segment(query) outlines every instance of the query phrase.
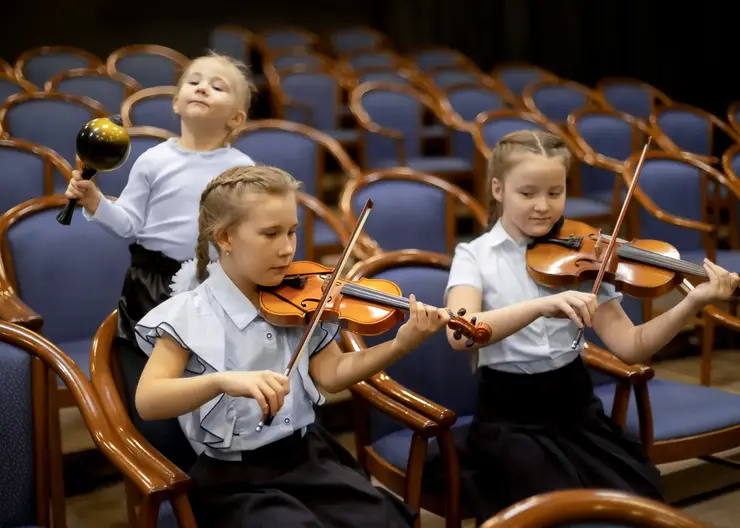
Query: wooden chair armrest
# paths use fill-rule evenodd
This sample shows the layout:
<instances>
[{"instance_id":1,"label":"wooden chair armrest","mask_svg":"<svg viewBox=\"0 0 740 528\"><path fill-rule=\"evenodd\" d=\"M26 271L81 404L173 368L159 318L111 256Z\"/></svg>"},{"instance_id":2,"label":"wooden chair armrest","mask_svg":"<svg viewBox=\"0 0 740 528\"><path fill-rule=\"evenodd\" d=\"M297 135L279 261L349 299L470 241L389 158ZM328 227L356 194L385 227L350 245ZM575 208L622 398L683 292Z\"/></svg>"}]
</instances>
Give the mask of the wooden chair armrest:
<instances>
[{"instance_id":1,"label":"wooden chair armrest","mask_svg":"<svg viewBox=\"0 0 740 528\"><path fill-rule=\"evenodd\" d=\"M43 324L43 318L37 314L20 299L17 297L12 289L3 289L0 283L0 320L19 325L34 331L39 331Z\"/></svg>"},{"instance_id":2,"label":"wooden chair armrest","mask_svg":"<svg viewBox=\"0 0 740 528\"><path fill-rule=\"evenodd\" d=\"M58 348L42 336L17 325L0 322L0 334L8 338L15 344L43 361L44 365L61 378L73 397L84 421L96 446L124 476L133 483L144 496L164 495L169 493L168 486L154 469L133 457L120 441L102 411L103 406L86 376L75 363Z\"/></svg>"},{"instance_id":3,"label":"wooden chair armrest","mask_svg":"<svg viewBox=\"0 0 740 528\"><path fill-rule=\"evenodd\" d=\"M384 372L380 372L369 379L370 383L379 390L388 396L428 418L433 420L442 427L451 427L457 420L457 415L452 411L408 389L394 380Z\"/></svg>"},{"instance_id":4,"label":"wooden chair armrest","mask_svg":"<svg viewBox=\"0 0 740 528\"><path fill-rule=\"evenodd\" d=\"M640 383L645 383L654 377L655 373L651 367L643 365L628 365L609 352L595 345L588 343L584 351L583 357L590 367L594 368L610 376L625 380L634 385Z\"/></svg>"},{"instance_id":5,"label":"wooden chair armrest","mask_svg":"<svg viewBox=\"0 0 740 528\"><path fill-rule=\"evenodd\" d=\"M113 340L116 325L110 323L117 320L113 314L108 316L94 337L91 349L90 364L90 370L92 386L97 396L103 404L103 413L121 441L140 461L152 467L168 485L174 491L187 490L191 482L189 476L155 449L139 432L132 424L119 395L113 375L107 360L110 356L102 351L104 347L109 347Z\"/></svg>"},{"instance_id":6,"label":"wooden chair armrest","mask_svg":"<svg viewBox=\"0 0 740 528\"><path fill-rule=\"evenodd\" d=\"M433 438L439 434L439 425L430 419L404 406L400 403L384 394L368 383L364 381L350 387L351 392L359 396L385 414L401 423L415 432L425 439Z\"/></svg>"}]
</instances>

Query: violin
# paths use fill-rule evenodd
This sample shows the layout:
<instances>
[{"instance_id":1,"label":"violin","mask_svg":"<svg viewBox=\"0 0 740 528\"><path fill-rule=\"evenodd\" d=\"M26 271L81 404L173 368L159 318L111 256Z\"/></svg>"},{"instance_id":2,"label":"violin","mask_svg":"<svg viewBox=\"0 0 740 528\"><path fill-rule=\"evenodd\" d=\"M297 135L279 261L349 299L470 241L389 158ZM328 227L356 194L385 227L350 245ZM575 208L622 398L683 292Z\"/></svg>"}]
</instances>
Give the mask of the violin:
<instances>
[{"instance_id":1,"label":"violin","mask_svg":"<svg viewBox=\"0 0 740 528\"><path fill-rule=\"evenodd\" d=\"M310 337L321 321L335 321L352 331L365 335L377 335L391 328L404 318L402 312L410 309L409 299L401 296L400 287L388 280L363 278L353 281L340 280L339 276L349 259L352 249L357 242L362 229L373 206L373 200L367 200L335 268L331 269L316 263L300 261L292 263L284 280L277 287L261 288L259 302L261 315L269 322L278 326L294 326L305 325L304 333L284 372L285 377L290 376L307 346ZM475 317L469 322L462 318L466 311L462 309L455 315L450 312L451 320L447 325L455 331L455 339L459 339L464 335L468 337L467 346L477 343L484 344L490 341L492 330L486 323L476 323ZM255 429L259 433L265 425L270 425L275 417L265 413Z\"/></svg>"},{"instance_id":2,"label":"violin","mask_svg":"<svg viewBox=\"0 0 740 528\"><path fill-rule=\"evenodd\" d=\"M587 281L595 280L602 266L606 265L603 280L615 285L616 289L638 299L653 299L663 296L680 284L686 275L707 280L708 276L703 266L680 259L678 250L668 243L656 240L631 240L616 239L615 257L605 261L606 248L612 237L580 221L565 219L549 236L537 240L527 249L526 258L528 273L535 281L544 286L555 288L572 286Z\"/></svg>"},{"instance_id":3,"label":"violin","mask_svg":"<svg viewBox=\"0 0 740 528\"><path fill-rule=\"evenodd\" d=\"M397 284L384 279L361 278L355 281L336 280L327 305L321 316L322 321L338 322L349 331L368 336L378 335L387 331L404 319L404 312L410 309L409 299L401 295L401 290ZM261 315L266 321L277 326L297 326L305 324L315 310L318 301L328 284L327 279L333 269L314 262L296 261L291 264L283 281L279 286L261 289L259 298ZM450 311L449 327L453 330L455 339L468 338L466 346L489 343L492 329L484 323L476 323L475 316L469 321L462 318L466 312L463 307L456 315Z\"/></svg>"}]
</instances>

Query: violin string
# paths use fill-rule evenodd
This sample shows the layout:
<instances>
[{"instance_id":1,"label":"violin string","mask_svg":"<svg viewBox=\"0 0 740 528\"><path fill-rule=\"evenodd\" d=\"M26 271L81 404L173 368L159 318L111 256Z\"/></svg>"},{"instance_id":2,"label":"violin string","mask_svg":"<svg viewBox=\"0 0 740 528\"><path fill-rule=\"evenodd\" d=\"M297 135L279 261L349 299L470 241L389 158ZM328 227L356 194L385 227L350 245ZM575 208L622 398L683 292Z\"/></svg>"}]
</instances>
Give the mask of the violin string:
<instances>
[{"instance_id":1,"label":"violin string","mask_svg":"<svg viewBox=\"0 0 740 528\"><path fill-rule=\"evenodd\" d=\"M410 310L410 302L408 298L387 293L363 286L354 284L345 284L342 288L342 292L372 301L378 302L379 304L388 305L402 309ZM451 319L458 321L463 320L457 314L450 312Z\"/></svg>"},{"instance_id":2,"label":"violin string","mask_svg":"<svg viewBox=\"0 0 740 528\"><path fill-rule=\"evenodd\" d=\"M653 264L662 267L675 271L706 277L707 273L702 266L689 262L674 258L637 247L628 245L624 245L619 248L618 253L622 256L649 264Z\"/></svg>"}]
</instances>

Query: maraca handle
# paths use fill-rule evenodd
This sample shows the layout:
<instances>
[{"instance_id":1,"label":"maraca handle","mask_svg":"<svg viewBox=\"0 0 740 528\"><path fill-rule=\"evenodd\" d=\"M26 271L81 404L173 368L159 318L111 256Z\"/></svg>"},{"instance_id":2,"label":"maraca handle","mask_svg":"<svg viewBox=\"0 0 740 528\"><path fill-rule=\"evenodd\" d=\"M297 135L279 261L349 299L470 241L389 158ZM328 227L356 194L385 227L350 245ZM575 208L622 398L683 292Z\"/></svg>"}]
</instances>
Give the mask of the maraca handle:
<instances>
[{"instance_id":1,"label":"maraca handle","mask_svg":"<svg viewBox=\"0 0 740 528\"><path fill-rule=\"evenodd\" d=\"M59 223L63 225L70 225L78 200L74 198L68 200L68 202L64 208L56 218ZM89 180L97 174L97 170L86 165L82 167L81 176L83 180Z\"/></svg>"}]
</instances>

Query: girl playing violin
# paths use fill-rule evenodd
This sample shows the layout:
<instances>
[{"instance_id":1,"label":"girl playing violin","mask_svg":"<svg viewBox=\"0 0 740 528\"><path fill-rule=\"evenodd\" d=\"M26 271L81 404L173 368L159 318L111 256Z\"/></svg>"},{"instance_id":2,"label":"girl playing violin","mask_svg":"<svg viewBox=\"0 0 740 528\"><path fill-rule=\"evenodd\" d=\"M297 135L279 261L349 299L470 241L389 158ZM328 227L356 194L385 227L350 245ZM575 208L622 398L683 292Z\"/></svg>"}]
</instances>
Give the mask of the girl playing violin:
<instances>
[{"instance_id":1,"label":"girl playing violin","mask_svg":"<svg viewBox=\"0 0 740 528\"><path fill-rule=\"evenodd\" d=\"M343 354L333 338L339 327L334 323L321 322L289 380L282 374L302 336L303 328L272 327L260 315L259 288L280 285L294 257L298 224L296 194L298 183L287 173L272 167L235 167L224 172L209 184L201 196L196 261L186 264L175 278L175 295L148 313L136 326L140 347L150 356L139 382L135 404L141 416L147 420L178 417L182 428L199 456L190 473L196 485L195 515L203 525L218 527L249 526L412 526L417 514L386 491L373 487L354 458L315 422L314 405L324 402L317 386L333 394L365 379L399 359L449 322L448 311L423 305L411 298L409 317L393 339L360 353ZM255 432L264 413L274 417L273 424ZM209 244L216 246L219 260L209 263Z\"/></svg>"},{"instance_id":2,"label":"girl playing violin","mask_svg":"<svg viewBox=\"0 0 740 528\"><path fill-rule=\"evenodd\" d=\"M527 272L525 257L529 240L548 234L563 214L566 196L566 176L572 156L561 138L548 132L525 130L505 135L493 150L488 169L491 188L491 228L473 241L457 245L445 294L447 306L454 311L462 307L492 328L491 342L478 349L479 384L477 410L466 442L476 466L464 483L479 523L515 502L539 493L568 488L607 488L624 490L658 499L662 498L657 468L646 458L638 442L624 433L605 414L600 400L594 395L591 379L581 356L583 341L573 350L571 345L579 327L591 327L618 358L628 364L644 362L669 342L705 305L732 295L740 278L708 261L703 262L710 280L698 286L674 308L639 326L634 326L620 305L622 296L611 284L603 283L597 296L590 293L592 284L584 284L573 290L544 288L531 279ZM460 350L463 346L448 333L450 345Z\"/></svg>"}]
</instances>

